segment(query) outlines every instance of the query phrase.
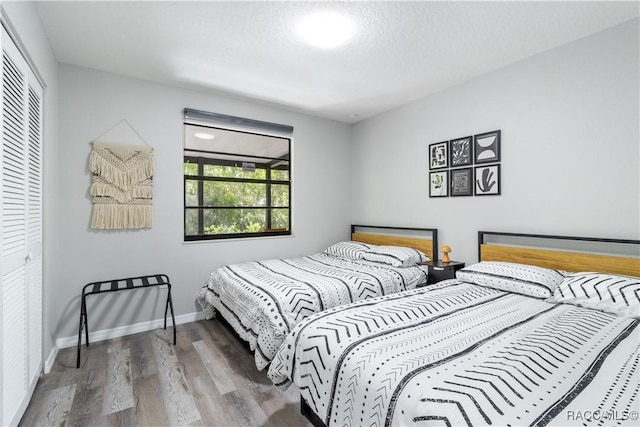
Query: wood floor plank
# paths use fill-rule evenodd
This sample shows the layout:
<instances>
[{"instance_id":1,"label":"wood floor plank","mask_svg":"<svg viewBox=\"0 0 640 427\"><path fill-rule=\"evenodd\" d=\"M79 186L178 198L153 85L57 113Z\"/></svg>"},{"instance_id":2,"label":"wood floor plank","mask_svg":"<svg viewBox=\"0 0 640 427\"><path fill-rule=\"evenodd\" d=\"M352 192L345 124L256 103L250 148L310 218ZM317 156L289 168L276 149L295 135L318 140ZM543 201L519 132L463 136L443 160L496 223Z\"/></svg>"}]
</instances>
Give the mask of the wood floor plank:
<instances>
[{"instance_id":1,"label":"wood floor plank","mask_svg":"<svg viewBox=\"0 0 640 427\"><path fill-rule=\"evenodd\" d=\"M71 367L66 366L65 360L70 361L75 355L75 349L62 349L51 373L42 378L46 379L53 376L59 376L58 380L67 384L75 383L76 388L68 418L68 426L85 426L102 424L103 393L107 368L107 349L110 341L102 341L91 345L87 350L83 349L83 361L80 369L75 369L75 364ZM38 383L34 396L40 389L40 383Z\"/></svg>"},{"instance_id":2,"label":"wood floor plank","mask_svg":"<svg viewBox=\"0 0 640 427\"><path fill-rule=\"evenodd\" d=\"M189 380L190 385L193 392L193 397L202 417L202 421L204 425L214 427L224 427L238 425L238 421L243 415L238 413L236 408L227 406L222 396L218 391L211 377L207 376L193 378Z\"/></svg>"},{"instance_id":3,"label":"wood floor plank","mask_svg":"<svg viewBox=\"0 0 640 427\"><path fill-rule=\"evenodd\" d=\"M151 332L132 335L129 348L131 360L131 375L134 382L138 379L157 375L157 366L152 351L152 342L151 337L155 331L151 331Z\"/></svg>"},{"instance_id":4,"label":"wood floor plank","mask_svg":"<svg viewBox=\"0 0 640 427\"><path fill-rule=\"evenodd\" d=\"M203 341L195 341L193 345L202 362L206 368L209 375L213 380L215 386L221 395L231 392L237 389L232 377L233 372L229 367L226 362L215 349L209 346Z\"/></svg>"},{"instance_id":5,"label":"wood floor plank","mask_svg":"<svg viewBox=\"0 0 640 427\"><path fill-rule=\"evenodd\" d=\"M208 329L209 337L202 339L213 349L213 353L216 358L216 369L224 369L226 375L233 380L238 388L248 381L253 382L257 381L267 383L271 386L271 383L263 372L258 371L255 365L253 353L249 351L248 347L223 324L217 321L213 321L216 327Z\"/></svg>"},{"instance_id":6,"label":"wood floor plank","mask_svg":"<svg viewBox=\"0 0 640 427\"><path fill-rule=\"evenodd\" d=\"M106 367L100 369L90 369L86 374L86 381L81 381L76 384L76 391L69 415L69 425L80 425L84 426L95 425L99 425L101 420L103 407L103 395L105 379Z\"/></svg>"},{"instance_id":7,"label":"wood floor plank","mask_svg":"<svg viewBox=\"0 0 640 427\"><path fill-rule=\"evenodd\" d=\"M107 415L115 413L134 406L134 401L132 384L130 366L130 355L129 348L117 349L110 346L108 350L109 357L107 362L108 366L103 401L103 409L102 414Z\"/></svg>"},{"instance_id":8,"label":"wood floor plank","mask_svg":"<svg viewBox=\"0 0 640 427\"><path fill-rule=\"evenodd\" d=\"M158 369L161 374L159 377L168 417L171 425L186 425L201 419L199 412L191 395L177 358L174 353L171 345L161 338L154 336L154 355Z\"/></svg>"},{"instance_id":9,"label":"wood floor plank","mask_svg":"<svg viewBox=\"0 0 640 427\"><path fill-rule=\"evenodd\" d=\"M103 416L101 421L98 425L104 426L115 427L128 427L136 425L136 416L134 407L130 407L117 412L116 412Z\"/></svg>"},{"instance_id":10,"label":"wood floor plank","mask_svg":"<svg viewBox=\"0 0 640 427\"><path fill-rule=\"evenodd\" d=\"M198 341L202 339L202 333L203 331L200 323L196 322L193 322L182 325L181 332L187 337L189 341L193 342Z\"/></svg>"},{"instance_id":11,"label":"wood floor plank","mask_svg":"<svg viewBox=\"0 0 640 427\"><path fill-rule=\"evenodd\" d=\"M178 359L179 359L186 379L207 375L207 369L198 355L193 345L194 340L192 338L199 340L200 334L194 332L193 328L189 327L177 334L177 342L174 351Z\"/></svg>"},{"instance_id":12,"label":"wood floor plank","mask_svg":"<svg viewBox=\"0 0 640 427\"><path fill-rule=\"evenodd\" d=\"M161 393L162 387L157 373L154 375L141 377L134 380L134 388L136 403L136 419L137 425L144 426L157 426L168 425L168 419L167 408L164 403L164 400Z\"/></svg>"},{"instance_id":13,"label":"wood floor plank","mask_svg":"<svg viewBox=\"0 0 640 427\"><path fill-rule=\"evenodd\" d=\"M312 424L300 414L300 397L299 390L293 385L285 391L278 390L272 396L270 400L259 402L268 418L270 424L275 426L308 427L312 427Z\"/></svg>"},{"instance_id":14,"label":"wood floor plank","mask_svg":"<svg viewBox=\"0 0 640 427\"><path fill-rule=\"evenodd\" d=\"M222 395L222 398L225 403L225 407L234 408L235 411L240 414L235 421L236 422L243 426L264 426L268 419L258 404L253 400L248 398L248 394L238 390Z\"/></svg>"},{"instance_id":15,"label":"wood floor plank","mask_svg":"<svg viewBox=\"0 0 640 427\"><path fill-rule=\"evenodd\" d=\"M74 347L60 350L49 374L41 376L38 383L38 388L44 390L51 390L82 381L86 374L84 371L75 369L76 364L76 352ZM105 356L104 351L107 345L102 345L102 355ZM88 355L84 350L83 359ZM99 346L95 346L97 350L100 351Z\"/></svg>"},{"instance_id":16,"label":"wood floor plank","mask_svg":"<svg viewBox=\"0 0 640 427\"><path fill-rule=\"evenodd\" d=\"M30 414L25 414L21 425L28 426L57 426L66 425L68 421L68 416L76 391L76 385L74 384L47 391L46 391L37 409Z\"/></svg>"}]
</instances>

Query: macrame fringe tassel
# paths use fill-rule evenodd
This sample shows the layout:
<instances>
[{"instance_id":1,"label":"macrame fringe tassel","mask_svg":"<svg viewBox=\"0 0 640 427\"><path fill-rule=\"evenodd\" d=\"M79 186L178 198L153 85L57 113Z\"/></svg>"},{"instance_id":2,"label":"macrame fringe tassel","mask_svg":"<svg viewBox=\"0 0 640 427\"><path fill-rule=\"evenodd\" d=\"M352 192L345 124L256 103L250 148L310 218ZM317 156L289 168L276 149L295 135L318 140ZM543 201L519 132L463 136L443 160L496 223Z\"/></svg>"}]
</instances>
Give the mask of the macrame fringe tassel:
<instances>
[{"instance_id":1,"label":"macrame fringe tassel","mask_svg":"<svg viewBox=\"0 0 640 427\"><path fill-rule=\"evenodd\" d=\"M134 185L153 176L154 172L154 166L153 157L151 156L143 160L133 168L123 171L115 167L101 156L98 150L94 149L90 154L89 163L89 167L91 172L102 177L114 185L123 190L128 190Z\"/></svg>"},{"instance_id":2,"label":"macrame fringe tassel","mask_svg":"<svg viewBox=\"0 0 640 427\"><path fill-rule=\"evenodd\" d=\"M94 204L92 212L91 229L128 229L151 228L152 224L152 205L136 205Z\"/></svg>"},{"instance_id":3,"label":"macrame fringe tassel","mask_svg":"<svg viewBox=\"0 0 640 427\"><path fill-rule=\"evenodd\" d=\"M135 198L149 199L153 199L153 187L149 185L137 185L127 191L123 191L110 184L98 182L94 182L91 186L90 195L94 197L112 197L120 203L124 203Z\"/></svg>"}]
</instances>

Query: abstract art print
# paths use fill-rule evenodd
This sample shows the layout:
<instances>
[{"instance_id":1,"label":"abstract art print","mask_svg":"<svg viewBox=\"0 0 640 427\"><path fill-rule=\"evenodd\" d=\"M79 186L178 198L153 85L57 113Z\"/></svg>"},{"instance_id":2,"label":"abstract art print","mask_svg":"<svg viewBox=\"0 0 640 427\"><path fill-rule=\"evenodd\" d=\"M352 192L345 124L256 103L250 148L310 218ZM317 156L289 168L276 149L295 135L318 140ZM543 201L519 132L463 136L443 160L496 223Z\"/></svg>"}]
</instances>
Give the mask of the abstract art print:
<instances>
[{"instance_id":1,"label":"abstract art print","mask_svg":"<svg viewBox=\"0 0 640 427\"><path fill-rule=\"evenodd\" d=\"M472 136L467 136L469 137L460 138L450 141L450 145L449 149L450 153L450 167L455 167L471 165L472 163Z\"/></svg>"},{"instance_id":2,"label":"abstract art print","mask_svg":"<svg viewBox=\"0 0 640 427\"><path fill-rule=\"evenodd\" d=\"M473 168L462 168L460 169L454 169L450 171L450 186L451 190L450 195L453 196L473 196Z\"/></svg>"},{"instance_id":3,"label":"abstract art print","mask_svg":"<svg viewBox=\"0 0 640 427\"><path fill-rule=\"evenodd\" d=\"M429 188L429 197L448 197L448 171L444 171L432 172L429 175L429 179L430 183Z\"/></svg>"},{"instance_id":4,"label":"abstract art print","mask_svg":"<svg viewBox=\"0 0 640 427\"><path fill-rule=\"evenodd\" d=\"M448 141L438 143L430 144L429 147L429 169L439 169L448 167Z\"/></svg>"},{"instance_id":5,"label":"abstract art print","mask_svg":"<svg viewBox=\"0 0 640 427\"><path fill-rule=\"evenodd\" d=\"M500 146L501 132L500 130L474 135L474 164L500 162Z\"/></svg>"},{"instance_id":6,"label":"abstract art print","mask_svg":"<svg viewBox=\"0 0 640 427\"><path fill-rule=\"evenodd\" d=\"M500 195L500 164L477 167L475 169L475 196L488 195Z\"/></svg>"}]
</instances>

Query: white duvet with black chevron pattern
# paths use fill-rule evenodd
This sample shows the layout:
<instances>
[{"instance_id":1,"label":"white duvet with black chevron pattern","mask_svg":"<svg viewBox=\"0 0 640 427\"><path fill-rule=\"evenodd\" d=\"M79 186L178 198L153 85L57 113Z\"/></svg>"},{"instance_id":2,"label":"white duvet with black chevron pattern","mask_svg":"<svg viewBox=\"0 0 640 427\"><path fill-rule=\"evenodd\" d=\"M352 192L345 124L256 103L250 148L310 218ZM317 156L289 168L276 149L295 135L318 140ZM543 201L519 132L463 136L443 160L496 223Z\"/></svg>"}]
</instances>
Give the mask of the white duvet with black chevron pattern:
<instances>
[{"instance_id":1,"label":"white duvet with black chevron pattern","mask_svg":"<svg viewBox=\"0 0 640 427\"><path fill-rule=\"evenodd\" d=\"M275 384L284 386L293 380L312 410L329 426L439 426L604 425L638 425L640 362L640 321L571 305L546 303L542 300L449 279L436 285L332 309L305 319L294 328L272 362L268 374Z\"/></svg>"},{"instance_id":2,"label":"white duvet with black chevron pattern","mask_svg":"<svg viewBox=\"0 0 640 427\"><path fill-rule=\"evenodd\" d=\"M355 260L323 254L315 254L310 256L287 259L275 259L224 266L213 271L198 298L207 320L219 312L254 351L257 368L261 370L267 366L282 343L287 333L299 322L312 314L347 303L415 288L419 284L426 283L428 270L427 266L405 267L393 267L389 265L361 260Z\"/></svg>"}]
</instances>

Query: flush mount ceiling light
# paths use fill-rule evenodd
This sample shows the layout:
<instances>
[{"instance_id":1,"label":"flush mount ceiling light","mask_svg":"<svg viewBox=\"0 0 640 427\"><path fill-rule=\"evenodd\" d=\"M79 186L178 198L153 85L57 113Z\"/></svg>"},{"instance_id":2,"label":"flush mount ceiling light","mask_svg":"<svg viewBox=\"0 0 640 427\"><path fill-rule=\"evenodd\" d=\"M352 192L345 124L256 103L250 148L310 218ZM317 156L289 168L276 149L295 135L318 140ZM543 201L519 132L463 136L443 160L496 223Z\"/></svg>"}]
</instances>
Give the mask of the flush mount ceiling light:
<instances>
[{"instance_id":1,"label":"flush mount ceiling light","mask_svg":"<svg viewBox=\"0 0 640 427\"><path fill-rule=\"evenodd\" d=\"M214 135L208 133L200 132L199 133L195 133L194 136L199 139L205 140L209 140L214 139Z\"/></svg>"},{"instance_id":2,"label":"flush mount ceiling light","mask_svg":"<svg viewBox=\"0 0 640 427\"><path fill-rule=\"evenodd\" d=\"M319 12L307 16L302 19L298 25L297 31L300 36L312 45L322 48L333 48L341 45L351 38L354 32L354 23L348 18L335 12Z\"/></svg>"}]
</instances>

